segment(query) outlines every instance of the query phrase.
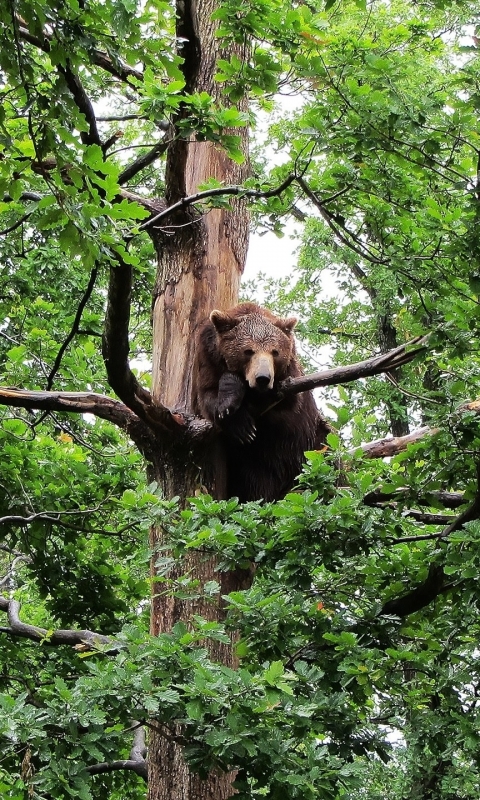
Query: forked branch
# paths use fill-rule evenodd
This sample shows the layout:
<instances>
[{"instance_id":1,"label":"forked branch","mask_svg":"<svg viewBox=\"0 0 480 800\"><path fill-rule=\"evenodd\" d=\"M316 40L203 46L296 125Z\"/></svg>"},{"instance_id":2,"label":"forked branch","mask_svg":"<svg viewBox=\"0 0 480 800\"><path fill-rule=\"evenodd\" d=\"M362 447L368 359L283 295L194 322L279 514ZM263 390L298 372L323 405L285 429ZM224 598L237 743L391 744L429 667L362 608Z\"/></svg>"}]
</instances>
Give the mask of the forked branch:
<instances>
[{"instance_id":1,"label":"forked branch","mask_svg":"<svg viewBox=\"0 0 480 800\"><path fill-rule=\"evenodd\" d=\"M32 410L41 410L84 414L89 413L113 423L127 433L147 459L152 460L156 445L155 438L150 427L143 422L131 409L119 401L104 395L87 392L65 392L31 391L5 387L0 387L0 405L4 405Z\"/></svg>"},{"instance_id":2,"label":"forked branch","mask_svg":"<svg viewBox=\"0 0 480 800\"><path fill-rule=\"evenodd\" d=\"M89 413L110 421L127 431L136 443L142 441L141 451L145 453L144 437L151 438L151 432L160 433L165 430L198 440L211 436L213 426L205 420L180 411L172 412L164 406L154 405L150 393L139 384L129 366L128 359L129 350L128 331L132 275L129 265L120 264L111 270L104 342L104 356L110 385L124 402L120 402L106 396L87 392L47 392L0 388L0 404L33 409ZM406 363L425 350L426 337L418 337L412 341L389 352L355 364L284 381L273 403L280 402L284 396L309 390L318 386L335 385L391 370L395 366ZM411 434L412 441L421 437L417 434ZM384 440L383 447L387 446L392 440ZM427 428L421 431L421 435L431 431ZM377 453L369 457L381 457Z\"/></svg>"},{"instance_id":3,"label":"forked branch","mask_svg":"<svg viewBox=\"0 0 480 800\"><path fill-rule=\"evenodd\" d=\"M135 723L134 736L133 745L127 760L119 760L111 762L104 762L87 767L87 772L92 775L101 774L121 770L128 770L136 773L146 781L148 780L148 768L146 758L145 728L139 723Z\"/></svg>"}]
</instances>

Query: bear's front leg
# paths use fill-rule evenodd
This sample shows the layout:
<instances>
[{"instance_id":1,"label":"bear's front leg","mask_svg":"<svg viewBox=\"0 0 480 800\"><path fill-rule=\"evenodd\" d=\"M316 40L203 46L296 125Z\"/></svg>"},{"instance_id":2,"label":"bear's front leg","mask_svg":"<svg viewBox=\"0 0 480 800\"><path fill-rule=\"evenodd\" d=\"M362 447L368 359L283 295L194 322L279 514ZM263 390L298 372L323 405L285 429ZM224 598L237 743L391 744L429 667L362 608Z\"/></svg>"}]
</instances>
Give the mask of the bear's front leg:
<instances>
[{"instance_id":1,"label":"bear's front leg","mask_svg":"<svg viewBox=\"0 0 480 800\"><path fill-rule=\"evenodd\" d=\"M255 438L256 428L254 420L246 407L242 405L246 391L246 383L240 376L226 371L219 380L216 415L217 421L226 434L243 444L249 443Z\"/></svg>"}]
</instances>

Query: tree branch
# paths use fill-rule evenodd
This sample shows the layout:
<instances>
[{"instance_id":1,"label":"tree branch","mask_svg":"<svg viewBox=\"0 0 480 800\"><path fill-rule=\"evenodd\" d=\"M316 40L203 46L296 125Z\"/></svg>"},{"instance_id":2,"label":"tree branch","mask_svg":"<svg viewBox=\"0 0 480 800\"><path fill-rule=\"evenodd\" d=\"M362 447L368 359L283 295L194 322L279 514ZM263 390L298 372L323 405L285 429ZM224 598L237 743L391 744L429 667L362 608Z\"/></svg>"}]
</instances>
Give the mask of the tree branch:
<instances>
[{"instance_id":1,"label":"tree branch","mask_svg":"<svg viewBox=\"0 0 480 800\"><path fill-rule=\"evenodd\" d=\"M420 610L431 603L440 594L444 584L444 571L442 566L430 564L428 576L425 581L406 594L400 597L391 599L384 604L380 613L381 616L388 615L398 616L402 618Z\"/></svg>"},{"instance_id":2,"label":"tree branch","mask_svg":"<svg viewBox=\"0 0 480 800\"><path fill-rule=\"evenodd\" d=\"M28 212L20 217L17 221L8 227L0 231L0 236L4 236L12 232L22 225L23 223L27 221L33 212Z\"/></svg>"},{"instance_id":3,"label":"tree branch","mask_svg":"<svg viewBox=\"0 0 480 800\"><path fill-rule=\"evenodd\" d=\"M12 561L8 566L8 570L4 576L0 580L0 589L5 588L9 583L15 573L18 564L23 563L31 563L31 559L28 555L24 554L19 554L14 557Z\"/></svg>"},{"instance_id":4,"label":"tree branch","mask_svg":"<svg viewBox=\"0 0 480 800\"><path fill-rule=\"evenodd\" d=\"M394 615L402 618L423 608L428 605L445 590L451 587L444 585L445 577L443 565L431 564L427 578L419 585L412 590L398 598L394 598L386 602L379 615ZM477 467L477 489L475 497L471 504L449 524L444 529L438 537L445 539L453 532L460 529L468 522L480 518L480 461Z\"/></svg>"},{"instance_id":5,"label":"tree branch","mask_svg":"<svg viewBox=\"0 0 480 800\"><path fill-rule=\"evenodd\" d=\"M446 508L456 509L467 503L463 492L433 491L422 497L416 496L409 487L403 487L392 493L384 493L379 490L375 490L365 495L363 502L366 505L370 506L395 503L397 498L414 496L414 502L421 506L431 506L435 503L439 503Z\"/></svg>"},{"instance_id":6,"label":"tree branch","mask_svg":"<svg viewBox=\"0 0 480 800\"><path fill-rule=\"evenodd\" d=\"M295 378L288 378L281 383L279 389L279 399L291 394L295 394L323 386L341 384L382 373L412 361L418 354L427 351L426 343L429 335L421 337L417 337L409 342L394 349L361 362Z\"/></svg>"},{"instance_id":7,"label":"tree branch","mask_svg":"<svg viewBox=\"0 0 480 800\"><path fill-rule=\"evenodd\" d=\"M134 730L134 736L132 748L128 760L118 760L110 763L106 762L101 763L87 767L87 771L92 775L101 774L118 770L130 770L135 772L146 781L148 781L148 765L145 757L147 752L145 740L145 730L140 723L135 723L137 727Z\"/></svg>"},{"instance_id":8,"label":"tree branch","mask_svg":"<svg viewBox=\"0 0 480 800\"><path fill-rule=\"evenodd\" d=\"M183 198L162 211L151 219L143 223L139 227L140 230L147 230L179 209L185 208L207 199L219 196L229 195L244 198L267 198L276 196L282 193L296 178L296 174L290 174L279 186L273 189L262 191L250 189L240 186L228 186L202 191Z\"/></svg>"},{"instance_id":9,"label":"tree branch","mask_svg":"<svg viewBox=\"0 0 480 800\"><path fill-rule=\"evenodd\" d=\"M324 206L325 205L310 188L302 176L298 176L297 181L307 196L315 206L332 231L343 244L363 258L374 264L382 264L386 263L384 260L374 255L357 236L347 229L345 225L340 224L335 218Z\"/></svg>"},{"instance_id":10,"label":"tree branch","mask_svg":"<svg viewBox=\"0 0 480 800\"><path fill-rule=\"evenodd\" d=\"M147 459L152 460L158 444L150 428L129 408L119 401L104 395L86 392L61 392L31 391L4 387L0 387L0 404L34 410L58 411L83 414L90 413L102 419L107 420L124 430L133 440Z\"/></svg>"},{"instance_id":11,"label":"tree branch","mask_svg":"<svg viewBox=\"0 0 480 800\"><path fill-rule=\"evenodd\" d=\"M447 525L454 520L454 515L450 514L430 513L425 512L415 509L405 509L402 513L403 517L411 518L422 524L429 525ZM443 535L443 533L439 535Z\"/></svg>"},{"instance_id":12,"label":"tree branch","mask_svg":"<svg viewBox=\"0 0 480 800\"><path fill-rule=\"evenodd\" d=\"M9 627L1 627L0 632L51 645L59 645L66 644L82 651L106 650L111 655L117 654L122 647L120 642L111 637L87 630L59 629L53 632L46 629L24 623L19 619L20 603L13 599L9 599L0 595L0 610L6 612L8 617Z\"/></svg>"},{"instance_id":13,"label":"tree branch","mask_svg":"<svg viewBox=\"0 0 480 800\"><path fill-rule=\"evenodd\" d=\"M134 772L144 779L147 783L148 779L148 769L146 760L140 761L130 759L128 760L120 760L112 762L103 762L86 768L87 772L92 775L107 773L120 770L129 770Z\"/></svg>"},{"instance_id":14,"label":"tree branch","mask_svg":"<svg viewBox=\"0 0 480 800\"><path fill-rule=\"evenodd\" d=\"M67 61L67 66L58 65L57 69L63 76L68 87L79 110L84 116L89 127L88 133L84 131L79 132L83 144L89 145L94 144L101 146L101 140L98 132L94 109L92 104L85 91L78 76L72 71L68 58Z\"/></svg>"},{"instance_id":15,"label":"tree branch","mask_svg":"<svg viewBox=\"0 0 480 800\"><path fill-rule=\"evenodd\" d=\"M417 442L428 435L431 436L438 432L439 428L432 428L425 426L407 435L400 437L388 437L381 439L353 448L347 451L349 455L353 455L358 452L361 452L365 458L380 458L391 457L405 450L409 445ZM480 414L480 399L462 404L457 410L457 413L472 412L476 414Z\"/></svg>"},{"instance_id":16,"label":"tree branch","mask_svg":"<svg viewBox=\"0 0 480 800\"><path fill-rule=\"evenodd\" d=\"M364 458L382 458L391 457L406 450L409 445L417 442L428 435L432 435L438 432L439 428L432 428L425 426L409 434L399 437L387 437L352 448L347 451L350 456L361 451Z\"/></svg>"},{"instance_id":17,"label":"tree branch","mask_svg":"<svg viewBox=\"0 0 480 800\"><path fill-rule=\"evenodd\" d=\"M143 73L129 66L119 58L115 58L115 64L110 58L107 53L96 49L89 50L89 62L98 66L120 80L129 83L129 78L133 77L143 82ZM30 32L24 20L17 16L18 26L18 34L21 39L28 42L48 54L50 51L50 46L54 36L43 29L41 39Z\"/></svg>"},{"instance_id":18,"label":"tree branch","mask_svg":"<svg viewBox=\"0 0 480 800\"><path fill-rule=\"evenodd\" d=\"M54 378L61 364L62 358L70 343L78 332L82 314L85 307L93 291L98 273L98 268L96 265L91 272L89 281L83 296L79 303L71 329L65 340L58 351L56 358L47 380L46 387L47 391L52 388Z\"/></svg>"},{"instance_id":19,"label":"tree branch","mask_svg":"<svg viewBox=\"0 0 480 800\"><path fill-rule=\"evenodd\" d=\"M132 272L129 265L121 263L111 269L103 348L103 353L110 385L124 403L93 393L45 392L0 388L0 404L26 408L83 413L89 412L110 421L126 430L135 441L135 427L142 421L154 430L182 431L193 440L202 439L213 431L211 423L183 411L172 412L163 406L153 404L150 393L139 384L128 364L129 345L128 329L132 283ZM271 404L275 405L286 395L309 390L318 386L335 385L380 373L411 360L426 349L423 343L427 337L418 337L412 341L389 352L355 364L284 381L280 385L279 392ZM364 446L366 457L382 457L393 440L382 440L384 451L373 455L368 452L369 445ZM405 439L414 441L432 430L425 428L409 437L402 437L402 450L406 447ZM137 435L142 439L144 434L137 431Z\"/></svg>"},{"instance_id":20,"label":"tree branch","mask_svg":"<svg viewBox=\"0 0 480 800\"><path fill-rule=\"evenodd\" d=\"M125 184L141 171L156 161L167 149L170 142L170 137L167 138L167 134L165 134L161 141L160 141L146 153L138 158L123 170L120 174L118 180L118 184L121 186Z\"/></svg>"},{"instance_id":21,"label":"tree branch","mask_svg":"<svg viewBox=\"0 0 480 800\"><path fill-rule=\"evenodd\" d=\"M165 406L154 405L150 392L139 384L129 365L129 325L133 275L131 266L117 256L117 265L110 267L110 273L104 333L102 341L102 351L110 386L120 398L138 417L154 427L161 427L171 430L176 427L176 422L171 413Z\"/></svg>"}]
</instances>

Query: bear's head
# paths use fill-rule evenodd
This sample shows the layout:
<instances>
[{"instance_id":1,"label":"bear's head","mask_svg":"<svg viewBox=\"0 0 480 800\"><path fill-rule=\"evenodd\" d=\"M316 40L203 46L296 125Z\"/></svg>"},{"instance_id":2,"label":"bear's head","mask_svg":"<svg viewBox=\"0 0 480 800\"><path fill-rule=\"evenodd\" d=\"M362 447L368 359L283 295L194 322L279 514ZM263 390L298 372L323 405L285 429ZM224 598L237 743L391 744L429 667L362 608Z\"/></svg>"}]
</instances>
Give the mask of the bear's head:
<instances>
[{"instance_id":1,"label":"bear's head","mask_svg":"<svg viewBox=\"0 0 480 800\"><path fill-rule=\"evenodd\" d=\"M245 304L245 314L233 314L216 310L211 312L210 319L216 331L219 350L229 371L243 376L251 388L263 393L274 386L274 381L285 379L291 359L295 357L295 345L292 333L297 320L294 318L282 319L262 310L262 313L250 310L250 304Z\"/></svg>"}]
</instances>

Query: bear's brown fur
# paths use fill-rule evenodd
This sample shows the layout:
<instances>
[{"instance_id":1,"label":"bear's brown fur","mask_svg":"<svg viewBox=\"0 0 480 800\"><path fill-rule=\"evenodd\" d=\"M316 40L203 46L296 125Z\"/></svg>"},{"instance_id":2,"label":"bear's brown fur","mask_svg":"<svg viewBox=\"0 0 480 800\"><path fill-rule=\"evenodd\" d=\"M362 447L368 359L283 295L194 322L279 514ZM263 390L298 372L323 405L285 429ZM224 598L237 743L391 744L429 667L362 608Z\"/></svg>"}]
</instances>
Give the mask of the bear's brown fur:
<instances>
[{"instance_id":1,"label":"bear's brown fur","mask_svg":"<svg viewBox=\"0 0 480 800\"><path fill-rule=\"evenodd\" d=\"M303 374L296 354L293 334L296 318L282 319L253 303L243 303L225 312L214 310L200 329L193 383L193 410L221 429L226 451L227 471L227 496L238 496L241 501L264 499L270 501L281 498L292 486L301 469L305 451L320 448L330 428L319 412L311 392L290 395L275 404L275 390L281 380Z\"/></svg>"}]
</instances>

